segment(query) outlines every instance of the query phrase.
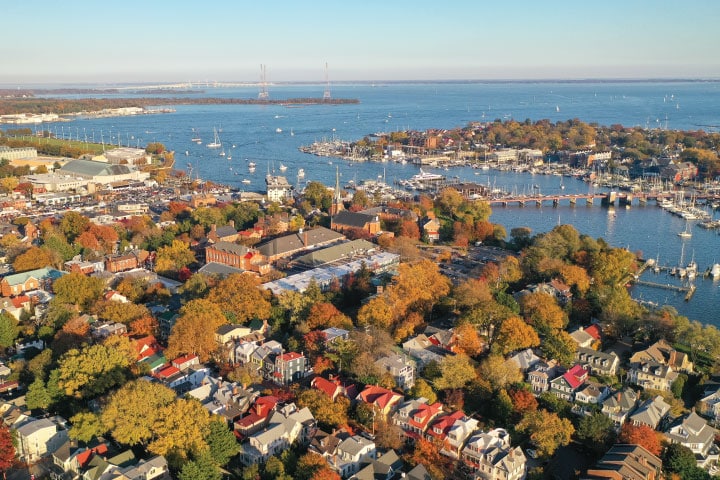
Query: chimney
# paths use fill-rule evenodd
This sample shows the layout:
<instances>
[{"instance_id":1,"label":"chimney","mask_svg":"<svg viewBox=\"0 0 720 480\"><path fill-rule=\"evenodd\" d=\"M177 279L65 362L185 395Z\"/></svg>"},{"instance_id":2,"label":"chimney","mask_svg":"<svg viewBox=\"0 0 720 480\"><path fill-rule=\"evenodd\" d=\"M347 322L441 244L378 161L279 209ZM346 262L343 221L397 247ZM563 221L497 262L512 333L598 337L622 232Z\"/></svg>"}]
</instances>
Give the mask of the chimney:
<instances>
[{"instance_id":1,"label":"chimney","mask_svg":"<svg viewBox=\"0 0 720 480\"><path fill-rule=\"evenodd\" d=\"M211 224L211 231L214 232L215 232L217 228L216 225L217 224Z\"/></svg>"},{"instance_id":2,"label":"chimney","mask_svg":"<svg viewBox=\"0 0 720 480\"><path fill-rule=\"evenodd\" d=\"M228 225L234 228L235 228L235 224L234 220L229 220L228 223Z\"/></svg>"},{"instance_id":3,"label":"chimney","mask_svg":"<svg viewBox=\"0 0 720 480\"><path fill-rule=\"evenodd\" d=\"M303 232L303 245L306 246L308 245L308 236L307 232Z\"/></svg>"}]
</instances>

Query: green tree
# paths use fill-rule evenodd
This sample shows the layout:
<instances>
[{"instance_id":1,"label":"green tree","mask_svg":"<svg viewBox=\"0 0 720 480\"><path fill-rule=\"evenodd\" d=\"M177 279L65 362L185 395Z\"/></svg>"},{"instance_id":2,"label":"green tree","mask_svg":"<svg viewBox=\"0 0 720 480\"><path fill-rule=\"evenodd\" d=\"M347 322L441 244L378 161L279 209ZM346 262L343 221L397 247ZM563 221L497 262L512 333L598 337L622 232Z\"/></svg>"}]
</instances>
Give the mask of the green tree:
<instances>
[{"instance_id":1,"label":"green tree","mask_svg":"<svg viewBox=\"0 0 720 480\"><path fill-rule=\"evenodd\" d=\"M671 385L671 391L675 398L680 399L682 398L683 391L688 378L686 374L681 373Z\"/></svg>"},{"instance_id":2,"label":"green tree","mask_svg":"<svg viewBox=\"0 0 720 480\"><path fill-rule=\"evenodd\" d=\"M582 417L578 425L577 434L578 439L584 443L585 445L599 453L605 452L614 441L616 436L613 421L607 416L600 412L595 412L593 415Z\"/></svg>"},{"instance_id":3,"label":"green tree","mask_svg":"<svg viewBox=\"0 0 720 480\"><path fill-rule=\"evenodd\" d=\"M698 468L696 458L691 449L681 444L672 443L667 446L662 455L663 467L665 472L678 475L682 480L697 480L710 479L711 477L705 470Z\"/></svg>"},{"instance_id":4,"label":"green tree","mask_svg":"<svg viewBox=\"0 0 720 480\"><path fill-rule=\"evenodd\" d=\"M310 202L313 207L320 208L327 210L332 202L332 195L328 188L320 182L312 181L306 185L304 192L304 198Z\"/></svg>"},{"instance_id":5,"label":"green tree","mask_svg":"<svg viewBox=\"0 0 720 480\"><path fill-rule=\"evenodd\" d=\"M546 358L550 358L558 360L562 365L567 365L572 364L577 345L567 332L561 330L556 332L546 335L540 346L541 349Z\"/></svg>"},{"instance_id":6,"label":"green tree","mask_svg":"<svg viewBox=\"0 0 720 480\"><path fill-rule=\"evenodd\" d=\"M217 465L209 454L205 453L192 460L185 462L184 463L181 470L178 475L179 480L220 480L223 478L222 474Z\"/></svg>"},{"instance_id":7,"label":"green tree","mask_svg":"<svg viewBox=\"0 0 720 480\"><path fill-rule=\"evenodd\" d=\"M6 312L0 312L0 347L6 349L14 345L15 340L19 334L18 321L11 315Z\"/></svg>"},{"instance_id":8,"label":"green tree","mask_svg":"<svg viewBox=\"0 0 720 480\"><path fill-rule=\"evenodd\" d=\"M502 355L490 355L482 361L478 370L478 376L488 382L495 391L503 389L512 384L517 383L522 381L523 377L516 363L510 360L506 360Z\"/></svg>"},{"instance_id":9,"label":"green tree","mask_svg":"<svg viewBox=\"0 0 720 480\"><path fill-rule=\"evenodd\" d=\"M52 398L46 388L42 377L37 377L29 387L25 399L27 408L31 410L38 409L48 409L52 402Z\"/></svg>"},{"instance_id":10,"label":"green tree","mask_svg":"<svg viewBox=\"0 0 720 480\"><path fill-rule=\"evenodd\" d=\"M209 426L209 431L204 441L209 445L209 454L215 464L221 466L227 465L230 459L239 453L241 448L235 436L227 427L226 423L221 418L213 418Z\"/></svg>"}]
</instances>

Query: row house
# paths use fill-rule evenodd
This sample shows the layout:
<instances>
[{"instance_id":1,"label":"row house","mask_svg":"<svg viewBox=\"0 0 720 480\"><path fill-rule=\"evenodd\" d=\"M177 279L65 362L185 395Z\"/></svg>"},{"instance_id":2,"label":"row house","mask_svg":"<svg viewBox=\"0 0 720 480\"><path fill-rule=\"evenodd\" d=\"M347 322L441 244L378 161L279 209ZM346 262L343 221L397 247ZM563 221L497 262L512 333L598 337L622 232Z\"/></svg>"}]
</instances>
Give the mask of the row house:
<instances>
[{"instance_id":1,"label":"row house","mask_svg":"<svg viewBox=\"0 0 720 480\"><path fill-rule=\"evenodd\" d=\"M346 438L337 445L334 455L329 460L330 467L338 472L342 478L347 478L359 471L362 463L376 458L377 454L376 446L374 442L360 435L354 435Z\"/></svg>"},{"instance_id":2,"label":"row house","mask_svg":"<svg viewBox=\"0 0 720 480\"><path fill-rule=\"evenodd\" d=\"M665 391L671 391L671 386L678 377L678 372L674 371L671 366L653 361L642 361L640 362L631 363L630 367L627 372L627 381L633 383L646 389Z\"/></svg>"},{"instance_id":3,"label":"row house","mask_svg":"<svg viewBox=\"0 0 720 480\"><path fill-rule=\"evenodd\" d=\"M614 352L606 353L594 350L590 348L582 347L578 347L575 354L575 361L589 369L593 375L602 375L609 376L616 375L619 364L619 358Z\"/></svg>"},{"instance_id":4,"label":"row house","mask_svg":"<svg viewBox=\"0 0 720 480\"><path fill-rule=\"evenodd\" d=\"M207 377L200 386L188 392L188 396L196 399L212 414L218 415L225 420L228 426L234 425L251 407L259 395L259 393L251 389L247 389L234 382L228 382L212 377Z\"/></svg>"},{"instance_id":5,"label":"row house","mask_svg":"<svg viewBox=\"0 0 720 480\"><path fill-rule=\"evenodd\" d=\"M636 410L629 415L629 420L634 426L645 425L653 429L657 429L659 425L665 421L670 410L670 405L667 404L662 397L658 395L654 398L649 399L640 404Z\"/></svg>"},{"instance_id":6,"label":"row house","mask_svg":"<svg viewBox=\"0 0 720 480\"><path fill-rule=\"evenodd\" d=\"M314 388L322 392L326 395L334 402L339 396L344 396L350 399L354 399L357 395L356 388L354 384L347 386L337 377L331 375L329 379L317 376L310 382L311 388Z\"/></svg>"},{"instance_id":7,"label":"row house","mask_svg":"<svg viewBox=\"0 0 720 480\"><path fill-rule=\"evenodd\" d=\"M616 428L619 429L625 422L631 412L636 408L638 401L638 396L636 392L629 388L616 392L603 401L602 406L602 412L612 420Z\"/></svg>"},{"instance_id":8,"label":"row house","mask_svg":"<svg viewBox=\"0 0 720 480\"><path fill-rule=\"evenodd\" d=\"M526 373L542 360L540 358L531 348L527 348L527 349L517 352L510 356L508 360L513 362L518 367L521 372Z\"/></svg>"},{"instance_id":9,"label":"row house","mask_svg":"<svg viewBox=\"0 0 720 480\"><path fill-rule=\"evenodd\" d=\"M397 387L403 390L407 390L413 387L415 379L415 362L406 355L392 354L376 360L375 364L381 372L390 374L393 378Z\"/></svg>"},{"instance_id":10,"label":"row house","mask_svg":"<svg viewBox=\"0 0 720 480\"><path fill-rule=\"evenodd\" d=\"M487 432L477 433L470 438L462 452L462 460L477 476L476 478L488 479L521 480L525 478L527 460L520 447L512 447L510 443L510 435L505 429L497 428Z\"/></svg>"},{"instance_id":11,"label":"row house","mask_svg":"<svg viewBox=\"0 0 720 480\"><path fill-rule=\"evenodd\" d=\"M677 351L665 340L659 340L645 349L634 353L630 358L629 363L653 362L669 366L675 371L690 373L693 371L693 364L690 360L687 354Z\"/></svg>"},{"instance_id":12,"label":"row house","mask_svg":"<svg viewBox=\"0 0 720 480\"><path fill-rule=\"evenodd\" d=\"M587 381L575 392L575 401L588 405L599 405L610 395L610 390L606 385L591 381Z\"/></svg>"},{"instance_id":13,"label":"row house","mask_svg":"<svg viewBox=\"0 0 720 480\"><path fill-rule=\"evenodd\" d=\"M580 476L581 480L611 479L618 480L630 479L635 480L656 480L661 478L662 460L640 445L630 444L616 444L598 461L596 465L587 470L586 474Z\"/></svg>"},{"instance_id":14,"label":"row house","mask_svg":"<svg viewBox=\"0 0 720 480\"><path fill-rule=\"evenodd\" d=\"M559 398L569 401L573 401L577 390L584 384L588 377L589 371L580 365L574 365L572 368L560 376L550 381L550 392Z\"/></svg>"},{"instance_id":15,"label":"row house","mask_svg":"<svg viewBox=\"0 0 720 480\"><path fill-rule=\"evenodd\" d=\"M361 401L374 407L374 411L384 416L386 416L396 409L403 396L385 388L372 385L368 385L360 392L356 398L357 401Z\"/></svg>"},{"instance_id":16,"label":"row house","mask_svg":"<svg viewBox=\"0 0 720 480\"><path fill-rule=\"evenodd\" d=\"M402 474L404 463L394 450L391 449L380 456L367 462L363 462L360 469L357 473L350 477L350 480L391 480ZM409 474L404 477L408 480L414 480ZM420 477L424 479L428 477Z\"/></svg>"},{"instance_id":17,"label":"row house","mask_svg":"<svg viewBox=\"0 0 720 480\"><path fill-rule=\"evenodd\" d=\"M569 334L579 348L592 348L600 345L601 337L600 328L594 324L587 327L580 327Z\"/></svg>"},{"instance_id":18,"label":"row house","mask_svg":"<svg viewBox=\"0 0 720 480\"><path fill-rule=\"evenodd\" d=\"M704 390L702 398L699 401L697 407L699 413L710 418L716 425L720 419L720 385L716 384L711 385L707 385Z\"/></svg>"},{"instance_id":19,"label":"row house","mask_svg":"<svg viewBox=\"0 0 720 480\"><path fill-rule=\"evenodd\" d=\"M442 413L442 404L438 402L430 405L424 397L420 399L411 399L402 403L392 417L393 423L401 428L404 434L408 439L415 440L423 437L431 421Z\"/></svg>"},{"instance_id":20,"label":"row house","mask_svg":"<svg viewBox=\"0 0 720 480\"><path fill-rule=\"evenodd\" d=\"M241 439L246 438L262 430L268 423L272 414L276 409L279 399L273 396L264 396L256 398L254 403L250 408L245 416L235 421L234 426L234 431L236 436Z\"/></svg>"},{"instance_id":21,"label":"row house","mask_svg":"<svg viewBox=\"0 0 720 480\"><path fill-rule=\"evenodd\" d=\"M436 418L431 424L426 432L426 438L431 441L436 440L442 443L441 453L454 459L459 459L461 451L466 441L478 427L478 420L468 417L461 411L457 411L450 414L443 415Z\"/></svg>"},{"instance_id":22,"label":"row house","mask_svg":"<svg viewBox=\"0 0 720 480\"><path fill-rule=\"evenodd\" d=\"M563 368L557 364L557 361L553 360L545 361L541 360L534 365L527 373L527 382L531 385L533 393L537 395L550 390L551 381L559 375Z\"/></svg>"},{"instance_id":23,"label":"row house","mask_svg":"<svg viewBox=\"0 0 720 480\"><path fill-rule=\"evenodd\" d=\"M718 455L720 452L714 442L717 431L707 424L706 420L699 416L693 410L693 412L680 416L672 422L664 432L665 436L670 442L682 445L690 449L695 456L697 462L697 466L701 468L706 468L718 461Z\"/></svg>"},{"instance_id":24,"label":"row house","mask_svg":"<svg viewBox=\"0 0 720 480\"><path fill-rule=\"evenodd\" d=\"M16 441L16 449L18 458L23 462L30 464L35 463L41 459L50 455L68 440L68 432L63 426L65 422L61 417L51 418L43 418L39 419L32 417L26 417L24 420L13 425L13 430Z\"/></svg>"},{"instance_id":25,"label":"row house","mask_svg":"<svg viewBox=\"0 0 720 480\"><path fill-rule=\"evenodd\" d=\"M267 428L248 437L248 441L242 445L242 449L240 453L240 461L247 466L266 462L270 456L278 455L290 447L293 443L307 444L314 434L316 423L312 414L307 407L298 410L295 404L289 404L275 411L270 418Z\"/></svg>"}]
</instances>

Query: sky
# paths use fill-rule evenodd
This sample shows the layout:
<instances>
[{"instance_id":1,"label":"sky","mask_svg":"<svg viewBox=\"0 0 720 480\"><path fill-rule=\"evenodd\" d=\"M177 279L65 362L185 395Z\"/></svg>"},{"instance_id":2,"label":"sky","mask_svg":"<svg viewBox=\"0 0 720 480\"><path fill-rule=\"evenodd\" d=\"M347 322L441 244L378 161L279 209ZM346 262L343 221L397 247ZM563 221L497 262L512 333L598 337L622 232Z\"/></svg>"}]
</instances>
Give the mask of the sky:
<instances>
[{"instance_id":1,"label":"sky","mask_svg":"<svg viewBox=\"0 0 720 480\"><path fill-rule=\"evenodd\" d=\"M720 3L716 0L606 0L599 2L576 0L432 0L282 0L249 2L245 0L129 0L110 2L102 0L34 0L30 2L3 2L0 14L3 35L0 44L0 86L43 84L94 84L194 82L259 82L261 64L266 65L268 82L324 82L326 62L330 82L423 80L720 78Z\"/></svg>"}]
</instances>

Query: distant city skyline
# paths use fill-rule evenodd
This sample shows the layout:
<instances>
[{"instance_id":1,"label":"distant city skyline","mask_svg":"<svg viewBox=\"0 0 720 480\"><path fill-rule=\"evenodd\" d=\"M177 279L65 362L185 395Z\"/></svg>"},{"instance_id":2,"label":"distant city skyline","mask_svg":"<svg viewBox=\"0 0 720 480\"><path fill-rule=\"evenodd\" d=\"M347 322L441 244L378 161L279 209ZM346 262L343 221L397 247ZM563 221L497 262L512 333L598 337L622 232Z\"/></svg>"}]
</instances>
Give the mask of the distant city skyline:
<instances>
[{"instance_id":1,"label":"distant city skyline","mask_svg":"<svg viewBox=\"0 0 720 480\"><path fill-rule=\"evenodd\" d=\"M715 51L720 42L720 4L714 0L682 2L678 0L581 2L567 0L542 2L527 0L488 3L453 0L443 3L418 0L343 2L325 0L260 2L198 1L146 2L135 0L112 2L35 0L31 8L17 1L3 5L3 29L1 85L157 82L260 82L260 64L267 65L268 82L325 82L324 64L328 62L330 82L366 81L590 79L685 78L720 79L720 58Z\"/></svg>"}]
</instances>

